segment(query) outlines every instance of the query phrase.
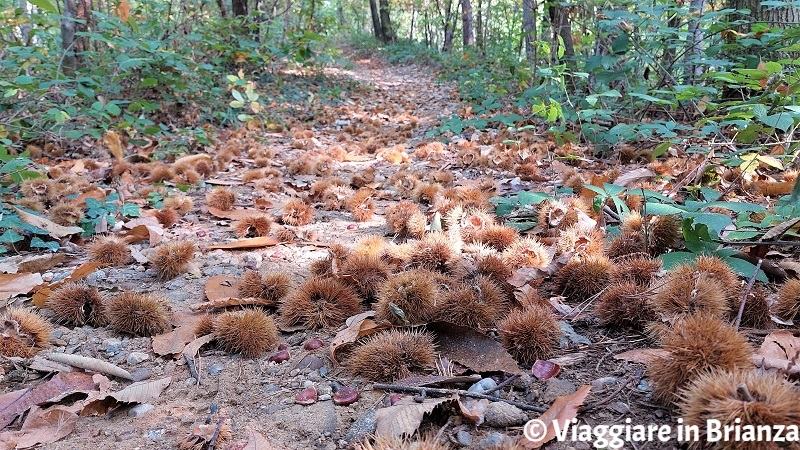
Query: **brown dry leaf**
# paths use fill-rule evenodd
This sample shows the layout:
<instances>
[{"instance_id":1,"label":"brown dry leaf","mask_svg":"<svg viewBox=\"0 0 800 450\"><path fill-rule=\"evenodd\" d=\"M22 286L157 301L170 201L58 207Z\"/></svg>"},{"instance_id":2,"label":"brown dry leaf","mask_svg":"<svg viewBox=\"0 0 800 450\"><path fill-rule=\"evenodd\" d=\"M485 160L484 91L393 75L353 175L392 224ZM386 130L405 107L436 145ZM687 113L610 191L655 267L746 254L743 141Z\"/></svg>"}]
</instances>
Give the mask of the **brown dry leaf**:
<instances>
[{"instance_id":1,"label":"brown dry leaf","mask_svg":"<svg viewBox=\"0 0 800 450\"><path fill-rule=\"evenodd\" d=\"M475 426L479 426L484 422L486 411L490 403L488 399L482 399L462 398L458 397L458 404L463 415L474 422Z\"/></svg>"},{"instance_id":2,"label":"brown dry leaf","mask_svg":"<svg viewBox=\"0 0 800 450\"><path fill-rule=\"evenodd\" d=\"M160 379L149 381L145 381L134 383L120 391L108 394L119 402L128 403L146 403L152 401L160 396L165 388L168 387L172 380L172 376Z\"/></svg>"},{"instance_id":3,"label":"brown dry leaf","mask_svg":"<svg viewBox=\"0 0 800 450\"><path fill-rule=\"evenodd\" d=\"M227 211L216 208L212 206L208 206L208 212L215 217L232 220L239 220L256 215L259 216L264 215L264 211L256 209L243 209L231 210Z\"/></svg>"},{"instance_id":4,"label":"brown dry leaf","mask_svg":"<svg viewBox=\"0 0 800 450\"><path fill-rule=\"evenodd\" d=\"M401 399L392 406L376 410L376 435L380 437L400 437L404 435L412 435L419 427L425 415L431 412L439 405L456 400L455 396L454 397L434 398L426 398L420 403L416 402L412 397L406 397Z\"/></svg>"},{"instance_id":5,"label":"brown dry leaf","mask_svg":"<svg viewBox=\"0 0 800 450\"><path fill-rule=\"evenodd\" d=\"M615 355L614 358L617 359L635 363L648 364L656 359L668 357L669 353L667 350L656 348L643 348L639 349L634 349Z\"/></svg>"},{"instance_id":6,"label":"brown dry leaf","mask_svg":"<svg viewBox=\"0 0 800 450\"><path fill-rule=\"evenodd\" d=\"M69 373L58 373L48 381L30 388L9 392L0 396L0 429L4 428L10 424L18 415L23 413L32 407L39 404L56 402L65 396L77 393L87 393L95 390L96 386L91 375L80 372L71 372Z\"/></svg>"},{"instance_id":7,"label":"brown dry leaf","mask_svg":"<svg viewBox=\"0 0 800 450\"><path fill-rule=\"evenodd\" d=\"M250 297L246 298L230 297L224 297L200 304L190 305L190 309L193 311L202 311L237 306L257 305L258 306L275 306L279 303L267 299Z\"/></svg>"},{"instance_id":8,"label":"brown dry leaf","mask_svg":"<svg viewBox=\"0 0 800 450\"><path fill-rule=\"evenodd\" d=\"M554 422L558 421L559 425L562 430L566 427L571 420L577 417L579 407L583 404L591 389L591 385L585 385L578 389L575 393L565 396L557 397L549 409L537 419L544 423L547 428L546 434L538 441L532 441L526 440L521 442L524 447L533 449L538 448L555 438L556 432Z\"/></svg>"},{"instance_id":9,"label":"brown dry leaf","mask_svg":"<svg viewBox=\"0 0 800 450\"><path fill-rule=\"evenodd\" d=\"M196 338L195 333L195 329L203 317L196 314L184 314L177 314L173 320L173 323L178 323L181 325L170 332L152 337L152 346L154 353L161 356L178 354L183 351L187 343L191 342Z\"/></svg>"},{"instance_id":10,"label":"brown dry leaf","mask_svg":"<svg viewBox=\"0 0 800 450\"><path fill-rule=\"evenodd\" d=\"M104 134L103 140L110 152L115 158L119 159L123 159L125 156L121 140L119 136L115 131L109 130Z\"/></svg>"},{"instance_id":11,"label":"brown dry leaf","mask_svg":"<svg viewBox=\"0 0 800 450\"><path fill-rule=\"evenodd\" d=\"M19 431L3 433L0 437L0 442L9 440L16 443L14 448L22 449L33 447L40 444L49 444L54 443L72 433L78 420L78 415L63 406L57 405L45 410L34 408Z\"/></svg>"},{"instance_id":12,"label":"brown dry leaf","mask_svg":"<svg viewBox=\"0 0 800 450\"><path fill-rule=\"evenodd\" d=\"M243 249L267 247L277 245L281 243L275 236L264 236L255 238L243 239L226 244L219 244L205 247L208 249Z\"/></svg>"},{"instance_id":13,"label":"brown dry leaf","mask_svg":"<svg viewBox=\"0 0 800 450\"><path fill-rule=\"evenodd\" d=\"M67 255L62 253L55 253L57 254L43 255L34 255L19 263L18 269L15 273L30 272L35 272L42 273L58 265L67 259Z\"/></svg>"},{"instance_id":14,"label":"brown dry leaf","mask_svg":"<svg viewBox=\"0 0 800 450\"><path fill-rule=\"evenodd\" d=\"M4 300L21 294L27 294L33 290L36 287L44 283L41 274L37 273L17 273L15 274L0 274L0 300Z\"/></svg>"},{"instance_id":15,"label":"brown dry leaf","mask_svg":"<svg viewBox=\"0 0 800 450\"><path fill-rule=\"evenodd\" d=\"M352 153L347 153L344 160L347 162L363 162L368 161L373 159L373 157L369 155L360 154L356 154L351 152Z\"/></svg>"},{"instance_id":16,"label":"brown dry leaf","mask_svg":"<svg viewBox=\"0 0 800 450\"><path fill-rule=\"evenodd\" d=\"M33 295L33 301L34 305L40 308L44 307L47 299L54 289L62 285L72 281L76 281L85 277L94 272L103 265L101 263L88 261L82 264L73 270L71 274L65 279L55 283L41 286Z\"/></svg>"},{"instance_id":17,"label":"brown dry leaf","mask_svg":"<svg viewBox=\"0 0 800 450\"><path fill-rule=\"evenodd\" d=\"M627 187L639 181L652 178L658 174L647 168L641 167L625 173L615 179L614 184ZM602 188L602 185L598 186Z\"/></svg>"},{"instance_id":18,"label":"brown dry leaf","mask_svg":"<svg viewBox=\"0 0 800 450\"><path fill-rule=\"evenodd\" d=\"M800 338L794 336L790 330L780 330L771 333L767 336L758 351L752 358L753 364L759 367L763 366L769 369L777 369L792 374L800 374Z\"/></svg>"},{"instance_id":19,"label":"brown dry leaf","mask_svg":"<svg viewBox=\"0 0 800 450\"><path fill-rule=\"evenodd\" d=\"M438 352L452 361L457 362L470 369L479 373L483 372L500 371L510 374L520 373L517 363L499 342L477 330L445 322L432 322L425 329L434 333Z\"/></svg>"},{"instance_id":20,"label":"brown dry leaf","mask_svg":"<svg viewBox=\"0 0 800 450\"><path fill-rule=\"evenodd\" d=\"M84 230L80 227L68 227L57 224L43 217L23 211L15 207L13 207L18 214L21 220L29 224L47 231L52 238L58 239L75 234L83 233Z\"/></svg>"},{"instance_id":21,"label":"brown dry leaf","mask_svg":"<svg viewBox=\"0 0 800 450\"><path fill-rule=\"evenodd\" d=\"M353 343L362 337L372 334L384 329L391 328L392 324L387 321L377 323L371 318L376 313L373 311L369 311L350 317L346 323L347 327L336 334L330 345L330 354L333 362L337 363L335 353L337 349L344 345Z\"/></svg>"},{"instance_id":22,"label":"brown dry leaf","mask_svg":"<svg viewBox=\"0 0 800 450\"><path fill-rule=\"evenodd\" d=\"M131 223L135 221L131 221L125 224L126 227L131 227L128 231L124 231L119 234L119 237L129 244L138 242L148 240L151 248L159 244L163 238L164 230L159 224L145 223ZM137 221L150 221L155 219L149 217L145 218L134 219Z\"/></svg>"},{"instance_id":23,"label":"brown dry leaf","mask_svg":"<svg viewBox=\"0 0 800 450\"><path fill-rule=\"evenodd\" d=\"M120 0L120 1L115 10L115 15L120 18L122 22L127 22L129 18L130 12L130 6L127 0Z\"/></svg>"},{"instance_id":24,"label":"brown dry leaf","mask_svg":"<svg viewBox=\"0 0 800 450\"><path fill-rule=\"evenodd\" d=\"M211 178L212 179L207 179L206 178L205 183L213 185L231 186L244 184L240 181L229 181Z\"/></svg>"},{"instance_id":25,"label":"brown dry leaf","mask_svg":"<svg viewBox=\"0 0 800 450\"><path fill-rule=\"evenodd\" d=\"M200 348L204 345L214 340L216 336L213 334L208 334L197 338L185 346L181 354L186 354L192 358L196 356Z\"/></svg>"},{"instance_id":26,"label":"brown dry leaf","mask_svg":"<svg viewBox=\"0 0 800 450\"><path fill-rule=\"evenodd\" d=\"M277 450L277 447L273 446L261 433L257 431L252 429L248 429L248 436L247 445L241 450Z\"/></svg>"},{"instance_id":27,"label":"brown dry leaf","mask_svg":"<svg viewBox=\"0 0 800 450\"><path fill-rule=\"evenodd\" d=\"M522 268L515 270L507 281L508 283L517 288L520 288L526 285L530 282L538 279L545 278L548 274L546 270L534 267L522 267Z\"/></svg>"},{"instance_id":28,"label":"brown dry leaf","mask_svg":"<svg viewBox=\"0 0 800 450\"><path fill-rule=\"evenodd\" d=\"M208 300L212 301L235 297L238 295L238 286L239 282L237 278L224 275L218 275L210 278L205 282L205 295Z\"/></svg>"}]
</instances>

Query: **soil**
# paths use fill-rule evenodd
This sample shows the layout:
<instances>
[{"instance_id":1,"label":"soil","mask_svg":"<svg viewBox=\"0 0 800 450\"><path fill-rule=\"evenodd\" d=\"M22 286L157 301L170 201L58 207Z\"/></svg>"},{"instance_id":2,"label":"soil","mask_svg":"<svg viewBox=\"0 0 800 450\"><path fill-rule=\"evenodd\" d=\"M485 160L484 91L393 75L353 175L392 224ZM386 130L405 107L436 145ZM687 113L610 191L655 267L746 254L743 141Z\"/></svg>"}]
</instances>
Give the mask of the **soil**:
<instances>
[{"instance_id":1,"label":"soil","mask_svg":"<svg viewBox=\"0 0 800 450\"><path fill-rule=\"evenodd\" d=\"M268 362L266 358L250 359L229 355L208 345L195 358L200 383L196 383L182 359L157 356L152 350L151 339L124 336L106 328L57 326L55 350L107 360L129 370L148 369L153 380L168 376L173 380L160 397L152 402L155 409L133 418L128 407L117 408L99 416L81 417L73 434L42 448L55 449L97 448L132 449L174 449L194 425L217 422L221 416L230 419L234 443L248 439L248 430L257 430L279 449L331 449L348 447L344 440L354 421L372 409L386 405L389 396L362 379L354 377L330 359L327 347L313 351L303 350L303 344L314 337L329 343L337 330L281 332L280 341L289 344L290 361L279 364ZM249 250L202 250L196 254L193 271L169 281L157 281L145 263L102 269L87 277L86 281L107 294L123 291L158 291L168 299L178 318L192 314L188 306L205 301L204 282L215 275L240 276L246 268L286 271L295 277L295 283L309 276L309 264L328 255L325 245L338 242L350 245L367 236L393 236L385 222L385 210L401 197L389 194L378 198L376 215L367 222L355 222L349 212L315 208L313 224L293 228L304 241L312 241L319 245L289 244ZM366 122L379 125L354 140L391 136L385 147L402 144L410 155L418 144L433 140L425 134L442 120L463 108L453 96L456 86L434 81L430 67L392 65L362 55L355 58L352 70L330 69L330 76L353 80L359 85L337 104L326 107L327 124L312 121L307 127L314 132L312 148L324 148L338 144L345 122L357 127ZM650 401L650 382L642 376L643 365L613 359L614 354L649 344L643 335L601 328L591 317L571 322L575 332L592 342L558 350L552 359L563 367L557 378L543 382L530 375L530 366L520 366L523 375L501 394L507 398L547 408L557 396L569 394L585 384L594 386L585 404L601 403L579 417L587 424L613 424L630 417L633 423L671 423L670 411ZM167 231L167 239L190 239L200 247L236 239L227 220L210 216L205 209L205 189L189 191L197 209ZM306 150L293 148L294 137L288 132L263 134L263 143L277 152L277 168L290 183L286 190L266 197L273 205L272 212L279 213L281 205L316 178L312 175L294 176L287 174L287 166ZM450 166L450 160L433 161L412 157L405 167L368 154L367 161L333 162L332 174L346 179L371 167L376 169L375 183L383 183L398 170L423 173ZM475 427L457 413L438 412L424 422L423 427L455 443L458 431L469 433L472 443L468 448L487 448L482 440L494 432L520 437L522 428L497 429L484 425ZM329 399L306 406L295 404L294 398L305 386L314 385L322 396L337 384L356 387L361 393L360 400L351 406L336 406ZM256 192L251 183L239 183L244 172L252 168L252 161L235 159L226 171L214 176L238 192L237 208L252 207ZM492 180L498 186L512 178L501 169L481 168L456 170L456 184L465 184L482 178ZM15 371L5 362L6 373L0 393L29 387L37 375L31 371ZM73 261L49 271L54 281L62 278L87 258L84 250L75 245ZM513 186L517 190L538 190L548 186L524 181ZM547 448L589 448L589 444L550 443ZM132 352L145 352L149 358L134 365L128 362ZM115 391L130 383L114 379ZM401 138L403 130L411 130L411 137ZM136 244L145 255L148 250L145 244Z\"/></svg>"}]
</instances>

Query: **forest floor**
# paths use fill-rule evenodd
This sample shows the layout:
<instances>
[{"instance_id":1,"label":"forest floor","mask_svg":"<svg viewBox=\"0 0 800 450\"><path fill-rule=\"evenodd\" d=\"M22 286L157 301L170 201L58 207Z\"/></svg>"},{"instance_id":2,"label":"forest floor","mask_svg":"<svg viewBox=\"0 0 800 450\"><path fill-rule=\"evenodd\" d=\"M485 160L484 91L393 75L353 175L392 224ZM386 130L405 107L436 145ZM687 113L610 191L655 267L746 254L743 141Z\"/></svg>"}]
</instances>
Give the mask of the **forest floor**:
<instances>
[{"instance_id":1,"label":"forest floor","mask_svg":"<svg viewBox=\"0 0 800 450\"><path fill-rule=\"evenodd\" d=\"M330 75L339 80L352 80L338 104L320 107L309 113L312 120L297 123L292 131L223 134L210 156L240 147L228 165L206 180L208 189L190 189L195 208L163 232L163 241L190 240L200 247L187 273L167 281L158 281L144 259L123 266L98 269L83 279L107 295L125 291L154 291L166 297L174 313L173 326L191 330L201 315L189 307L204 302L211 277L240 277L248 268L264 272L278 270L292 275L295 286L310 276L309 265L328 256L328 245L340 243L348 247L371 235L401 242L386 222L386 209L410 195L391 183L402 170L427 182L433 173L453 173L449 187L480 187L488 196L553 189L549 180L559 177L544 160L536 181L523 181L499 165L464 165L463 154L444 145L442 151L419 152L431 139L425 132L464 107L456 101L455 86L435 82L430 68L412 65L397 66L356 53L352 70L332 69ZM72 432L43 449L112 448L123 450L143 448L174 448L201 424L207 439L223 418L232 427L232 448L268 448L258 433L278 449L347 448L346 435L358 418L387 405L389 395L332 360L327 344L318 350L304 350L304 344L315 337L329 344L338 329L281 331L279 341L288 344L289 360L279 364L260 358L232 356L208 344L193 358L200 381L192 377L180 349L195 337L130 337L106 328L57 326L51 351L77 354L111 362L131 371L149 374L148 381L170 378L168 387L145 402L154 408L145 412L123 403L77 419ZM644 334L599 327L588 302L577 306L588 313L561 319L575 330L549 358L561 366L559 376L543 381L531 375L531 365L519 365L519 377L499 391L502 397L547 410L557 397L572 395L582 386L592 386L579 420L592 425L621 423L628 417L635 424L675 423L670 409L651 400L652 386L643 374L644 365L613 358L623 351L652 346ZM347 181L362 175L377 192L375 216L358 223L347 209L333 210L317 200L310 225L283 227L295 233L295 242L248 249L208 249L213 245L237 242L232 220L209 213L205 196L215 186L225 186L238 194L234 210L259 208L280 218L283 206L292 198L301 197L323 176L338 176ZM435 434L455 448L507 448L523 434L519 418L509 426L473 425L452 404L425 418L421 429ZM36 386L41 375L18 360L3 360L4 379L0 394ZM248 148L265 148L271 158L268 168L278 170L283 181L280 189L265 189L259 180L242 181L245 173L258 168ZM70 257L43 274L51 283L64 278L75 268L90 259L85 249L89 241L66 244L61 251ZM361 399L349 406L337 406L329 399L331 390L339 385L356 387ZM143 186L137 179L114 186L147 211L147 203L135 195ZM295 403L295 395L310 385L324 398L308 406ZM546 448L591 448L587 443L551 443ZM176 345L175 355L158 355L153 345ZM149 242L131 243L136 252L146 257L151 251ZM26 254L7 258L2 264L7 268L30 257ZM112 376L112 392L125 388L130 383ZM538 286L544 299L554 294L548 281ZM482 373L500 381L509 375L497 370ZM99 150L93 155L103 167L111 163ZM434 221L431 205L421 204L430 221ZM650 443L636 448L673 447L669 444ZM535 419L540 413L527 411L524 418ZM315 169L302 169L304 159ZM486 419L496 425L501 418Z\"/></svg>"}]
</instances>

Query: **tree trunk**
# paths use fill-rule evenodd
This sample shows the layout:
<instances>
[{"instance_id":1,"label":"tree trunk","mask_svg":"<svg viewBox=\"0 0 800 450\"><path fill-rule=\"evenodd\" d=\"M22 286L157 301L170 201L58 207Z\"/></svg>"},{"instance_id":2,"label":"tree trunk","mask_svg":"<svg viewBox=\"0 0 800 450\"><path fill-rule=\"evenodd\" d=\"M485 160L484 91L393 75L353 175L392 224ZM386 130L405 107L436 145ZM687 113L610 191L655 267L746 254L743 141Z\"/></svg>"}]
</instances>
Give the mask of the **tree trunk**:
<instances>
[{"instance_id":1,"label":"tree trunk","mask_svg":"<svg viewBox=\"0 0 800 450\"><path fill-rule=\"evenodd\" d=\"M551 1L548 5L548 9L553 29L553 50L558 52L559 44L559 36L563 42L564 50L563 59L571 59L574 55L574 47L571 32L571 22L569 16L569 6L565 6L560 2ZM557 60L562 58L553 58Z\"/></svg>"},{"instance_id":2,"label":"tree trunk","mask_svg":"<svg viewBox=\"0 0 800 450\"><path fill-rule=\"evenodd\" d=\"M339 22L339 27L343 27L345 23L343 0L338 0L337 3L337 15Z\"/></svg>"},{"instance_id":3,"label":"tree trunk","mask_svg":"<svg viewBox=\"0 0 800 450\"><path fill-rule=\"evenodd\" d=\"M470 0L461 0L462 16L462 36L464 49L474 45L473 16Z\"/></svg>"},{"instance_id":4,"label":"tree trunk","mask_svg":"<svg viewBox=\"0 0 800 450\"><path fill-rule=\"evenodd\" d=\"M703 12L705 5L705 0L691 0L690 4L688 29L689 33L688 40L688 48L686 52L686 73L690 83L695 79L701 76L703 72L702 66L695 64L693 60L701 58L703 53L701 44L703 39L703 31L699 24L699 19Z\"/></svg>"},{"instance_id":5,"label":"tree trunk","mask_svg":"<svg viewBox=\"0 0 800 450\"><path fill-rule=\"evenodd\" d=\"M377 0L369 0L370 7L373 26L374 36L381 41L385 42L385 38L384 38L378 10Z\"/></svg>"},{"instance_id":6,"label":"tree trunk","mask_svg":"<svg viewBox=\"0 0 800 450\"><path fill-rule=\"evenodd\" d=\"M390 10L388 0L379 0L379 8L381 29L384 42L393 41L395 37L390 18Z\"/></svg>"},{"instance_id":7,"label":"tree trunk","mask_svg":"<svg viewBox=\"0 0 800 450\"><path fill-rule=\"evenodd\" d=\"M534 61L534 39L533 35L535 28L534 12L537 7L535 0L522 0L523 20L523 28L526 57L528 61Z\"/></svg>"},{"instance_id":8,"label":"tree trunk","mask_svg":"<svg viewBox=\"0 0 800 450\"><path fill-rule=\"evenodd\" d=\"M63 67L71 72L78 68L78 58L73 47L75 46L75 18L77 14L77 8L75 0L65 0L65 4L61 21L61 29L62 49L64 52Z\"/></svg>"},{"instance_id":9,"label":"tree trunk","mask_svg":"<svg viewBox=\"0 0 800 450\"><path fill-rule=\"evenodd\" d=\"M794 7L785 7L777 8L766 6L761 6L761 0L730 0L730 7L737 9L746 9L750 10L750 15L743 18L752 20L754 22L765 22L771 27L783 28L786 29L796 27L800 20L800 8Z\"/></svg>"},{"instance_id":10,"label":"tree trunk","mask_svg":"<svg viewBox=\"0 0 800 450\"><path fill-rule=\"evenodd\" d=\"M220 11L220 14L222 18L226 18L228 14L226 6L224 0L216 0L217 5Z\"/></svg>"},{"instance_id":11,"label":"tree trunk","mask_svg":"<svg viewBox=\"0 0 800 450\"><path fill-rule=\"evenodd\" d=\"M416 9L412 3L411 19L409 31L409 41L413 41L414 30L416 14Z\"/></svg>"},{"instance_id":12,"label":"tree trunk","mask_svg":"<svg viewBox=\"0 0 800 450\"><path fill-rule=\"evenodd\" d=\"M286 41L287 33L291 26L291 20L292 0L286 0L285 9L283 19L283 24L282 41Z\"/></svg>"},{"instance_id":13,"label":"tree trunk","mask_svg":"<svg viewBox=\"0 0 800 450\"><path fill-rule=\"evenodd\" d=\"M475 33L476 39L476 43L479 49L484 50L483 27L483 9L482 0L478 0L477 12L476 19L476 28Z\"/></svg>"},{"instance_id":14,"label":"tree trunk","mask_svg":"<svg viewBox=\"0 0 800 450\"><path fill-rule=\"evenodd\" d=\"M248 11L247 10L247 0L232 0L231 5L232 3L232 12L234 16L242 16L247 15Z\"/></svg>"},{"instance_id":15,"label":"tree trunk","mask_svg":"<svg viewBox=\"0 0 800 450\"><path fill-rule=\"evenodd\" d=\"M452 49L454 33L454 29L455 25L452 19L452 0L447 0L445 4L444 22L443 26L444 30L442 50L443 52L447 52Z\"/></svg>"}]
</instances>

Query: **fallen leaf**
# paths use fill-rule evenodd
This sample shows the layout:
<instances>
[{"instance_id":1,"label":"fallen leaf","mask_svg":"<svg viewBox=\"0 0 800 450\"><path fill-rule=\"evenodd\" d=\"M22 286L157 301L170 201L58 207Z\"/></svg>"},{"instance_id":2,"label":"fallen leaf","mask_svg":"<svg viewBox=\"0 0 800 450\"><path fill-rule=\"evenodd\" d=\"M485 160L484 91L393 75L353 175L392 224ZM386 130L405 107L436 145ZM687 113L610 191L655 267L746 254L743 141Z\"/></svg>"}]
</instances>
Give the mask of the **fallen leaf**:
<instances>
[{"instance_id":1,"label":"fallen leaf","mask_svg":"<svg viewBox=\"0 0 800 450\"><path fill-rule=\"evenodd\" d=\"M800 338L794 336L790 330L780 330L771 333L767 336L758 351L751 359L754 365L761 367L763 366L768 369L777 369L792 375L800 374Z\"/></svg>"},{"instance_id":2,"label":"fallen leaf","mask_svg":"<svg viewBox=\"0 0 800 450\"><path fill-rule=\"evenodd\" d=\"M245 209L229 210L227 211L216 208L212 206L208 206L208 212L214 216L220 218L228 219L233 220L241 220L248 217L255 216L262 216L266 213L263 211L255 209Z\"/></svg>"},{"instance_id":3,"label":"fallen leaf","mask_svg":"<svg viewBox=\"0 0 800 450\"><path fill-rule=\"evenodd\" d=\"M51 444L67 436L73 432L79 417L75 412L70 411L67 407L57 405L50 408L43 410L36 408L28 415L23 426L19 431L2 433L9 436L0 436L0 442L10 440L16 443L15 448L21 449L33 447L40 444Z\"/></svg>"},{"instance_id":4,"label":"fallen leaf","mask_svg":"<svg viewBox=\"0 0 800 450\"><path fill-rule=\"evenodd\" d=\"M240 240L226 244L220 244L208 246L207 249L242 249L266 247L277 245L281 243L275 236L262 236L264 237L259 237Z\"/></svg>"},{"instance_id":5,"label":"fallen leaf","mask_svg":"<svg viewBox=\"0 0 800 450\"><path fill-rule=\"evenodd\" d=\"M134 383L120 391L109 394L109 396L121 402L128 403L147 403L159 397L172 381L172 377L167 377L161 379L149 381L145 381Z\"/></svg>"},{"instance_id":6,"label":"fallen leaf","mask_svg":"<svg viewBox=\"0 0 800 450\"><path fill-rule=\"evenodd\" d=\"M248 429L248 436L247 445L241 450L277 450L277 447L273 446L261 433L257 431L252 429Z\"/></svg>"},{"instance_id":7,"label":"fallen leaf","mask_svg":"<svg viewBox=\"0 0 800 450\"><path fill-rule=\"evenodd\" d=\"M153 217L145 217L147 218L134 219L140 222L135 223L129 222L125 225L131 227L130 230L119 233L119 237L129 244L146 240L149 241L149 246L153 247L160 243L163 239L164 229L158 224L149 223ZM141 223L141 221L145 221L148 223Z\"/></svg>"},{"instance_id":8,"label":"fallen leaf","mask_svg":"<svg viewBox=\"0 0 800 450\"><path fill-rule=\"evenodd\" d=\"M74 201L77 205L85 206L87 198L92 198L105 203L106 195L106 191L100 188L92 188L79 195Z\"/></svg>"},{"instance_id":9,"label":"fallen leaf","mask_svg":"<svg viewBox=\"0 0 800 450\"><path fill-rule=\"evenodd\" d=\"M211 178L212 179L207 179L206 178L205 183L213 185L231 186L235 185L239 185L244 184L240 181L229 181Z\"/></svg>"},{"instance_id":10,"label":"fallen leaf","mask_svg":"<svg viewBox=\"0 0 800 450\"><path fill-rule=\"evenodd\" d=\"M535 441L529 440L522 441L522 445L527 448L539 448L544 444L555 438L556 434L555 422L557 422L562 430L577 416L579 407L583 404L591 389L591 385L584 385L571 395L557 397L549 409L536 419L546 426L546 432L543 437Z\"/></svg>"},{"instance_id":11,"label":"fallen leaf","mask_svg":"<svg viewBox=\"0 0 800 450\"><path fill-rule=\"evenodd\" d=\"M206 334L208 335L201 336L195 339L191 342L185 346L181 353L187 355L191 357L195 357L202 346L214 340L215 338L214 334Z\"/></svg>"},{"instance_id":12,"label":"fallen leaf","mask_svg":"<svg viewBox=\"0 0 800 450\"><path fill-rule=\"evenodd\" d=\"M669 353L667 350L654 348L642 348L640 349L635 349L614 355L614 358L635 363L648 364L657 359L668 357Z\"/></svg>"},{"instance_id":13,"label":"fallen leaf","mask_svg":"<svg viewBox=\"0 0 800 450\"><path fill-rule=\"evenodd\" d=\"M656 177L656 173L649 169L641 167L628 172L621 175L614 180L615 185L623 186L627 187L639 181ZM635 194L635 191L632 192Z\"/></svg>"},{"instance_id":14,"label":"fallen leaf","mask_svg":"<svg viewBox=\"0 0 800 450\"><path fill-rule=\"evenodd\" d=\"M47 381L29 388L9 392L0 396L0 429L5 428L19 415L36 405L55 402L68 395L79 393L87 393L95 390L96 386L91 375L81 372L71 372L69 373L57 373L54 377Z\"/></svg>"},{"instance_id":15,"label":"fallen leaf","mask_svg":"<svg viewBox=\"0 0 800 450\"><path fill-rule=\"evenodd\" d=\"M434 334L438 352L452 361L457 362L478 373L502 371L509 374L515 374L520 373L517 363L498 341L477 330L445 322L434 322L427 325L426 329Z\"/></svg>"},{"instance_id":16,"label":"fallen leaf","mask_svg":"<svg viewBox=\"0 0 800 450\"><path fill-rule=\"evenodd\" d=\"M475 426L479 426L484 422L486 411L490 403L488 399L482 399L462 398L458 397L458 404L463 415L474 422Z\"/></svg>"},{"instance_id":17,"label":"fallen leaf","mask_svg":"<svg viewBox=\"0 0 800 450\"><path fill-rule=\"evenodd\" d=\"M238 295L238 288L239 282L237 278L224 275L218 275L210 278L205 282L205 295L208 300L212 301L239 296Z\"/></svg>"},{"instance_id":18,"label":"fallen leaf","mask_svg":"<svg viewBox=\"0 0 800 450\"><path fill-rule=\"evenodd\" d=\"M89 261L82 264L73 270L71 274L66 278L58 282L46 285L42 285L33 295L33 301L34 305L40 308L44 307L47 299L54 289L62 285L70 282L79 280L94 272L103 265L102 263Z\"/></svg>"},{"instance_id":19,"label":"fallen leaf","mask_svg":"<svg viewBox=\"0 0 800 450\"><path fill-rule=\"evenodd\" d=\"M262 298L248 297L244 298L234 297L225 297L198 304L189 305L192 311L205 311L213 309L218 309L237 306L244 306L253 305L270 307L279 304L275 301Z\"/></svg>"},{"instance_id":20,"label":"fallen leaf","mask_svg":"<svg viewBox=\"0 0 800 450\"><path fill-rule=\"evenodd\" d=\"M170 332L152 337L152 346L154 353L161 356L178 354L182 352L187 343L191 342L196 338L195 333L196 327L202 319L202 315L192 314L181 314L175 316L174 323L180 323L180 325Z\"/></svg>"},{"instance_id":21,"label":"fallen leaf","mask_svg":"<svg viewBox=\"0 0 800 450\"><path fill-rule=\"evenodd\" d=\"M371 317L376 313L373 311L369 311L350 317L346 322L346 328L338 332L331 342L330 347L331 360L335 363L337 362L335 353L341 346L353 343L362 337L369 335L384 329L391 328L392 324L388 321L384 321L380 323L375 322Z\"/></svg>"},{"instance_id":22,"label":"fallen leaf","mask_svg":"<svg viewBox=\"0 0 800 450\"><path fill-rule=\"evenodd\" d=\"M15 273L31 272L42 273L58 265L67 259L67 255L62 253L55 253L57 254L43 255L34 255L19 263L18 269Z\"/></svg>"},{"instance_id":23,"label":"fallen leaf","mask_svg":"<svg viewBox=\"0 0 800 450\"><path fill-rule=\"evenodd\" d=\"M15 274L0 274L0 300L4 300L21 294L27 294L33 290L36 287L44 283L41 274L37 273L17 273Z\"/></svg>"},{"instance_id":24,"label":"fallen leaf","mask_svg":"<svg viewBox=\"0 0 800 450\"><path fill-rule=\"evenodd\" d=\"M393 406L379 409L376 412L376 435L380 437L400 437L404 435L412 435L419 427L425 415L433 411L436 407L445 403L454 401L457 397L431 398L426 398L420 403L416 402L412 397L405 397L396 402Z\"/></svg>"},{"instance_id":25,"label":"fallen leaf","mask_svg":"<svg viewBox=\"0 0 800 450\"><path fill-rule=\"evenodd\" d=\"M129 18L130 14L130 8L129 4L127 0L120 0L120 1L115 9L115 13L117 17L119 17L122 22L127 22Z\"/></svg>"},{"instance_id":26,"label":"fallen leaf","mask_svg":"<svg viewBox=\"0 0 800 450\"><path fill-rule=\"evenodd\" d=\"M125 156L121 140L119 136L116 132L112 130L108 130L104 135L103 140L110 152L115 158L119 159L123 159Z\"/></svg>"},{"instance_id":27,"label":"fallen leaf","mask_svg":"<svg viewBox=\"0 0 800 450\"><path fill-rule=\"evenodd\" d=\"M84 230L80 227L68 227L57 224L46 218L34 214L28 213L15 207L13 207L22 221L41 229L47 231L52 238L58 239L75 234L83 233Z\"/></svg>"}]
</instances>

